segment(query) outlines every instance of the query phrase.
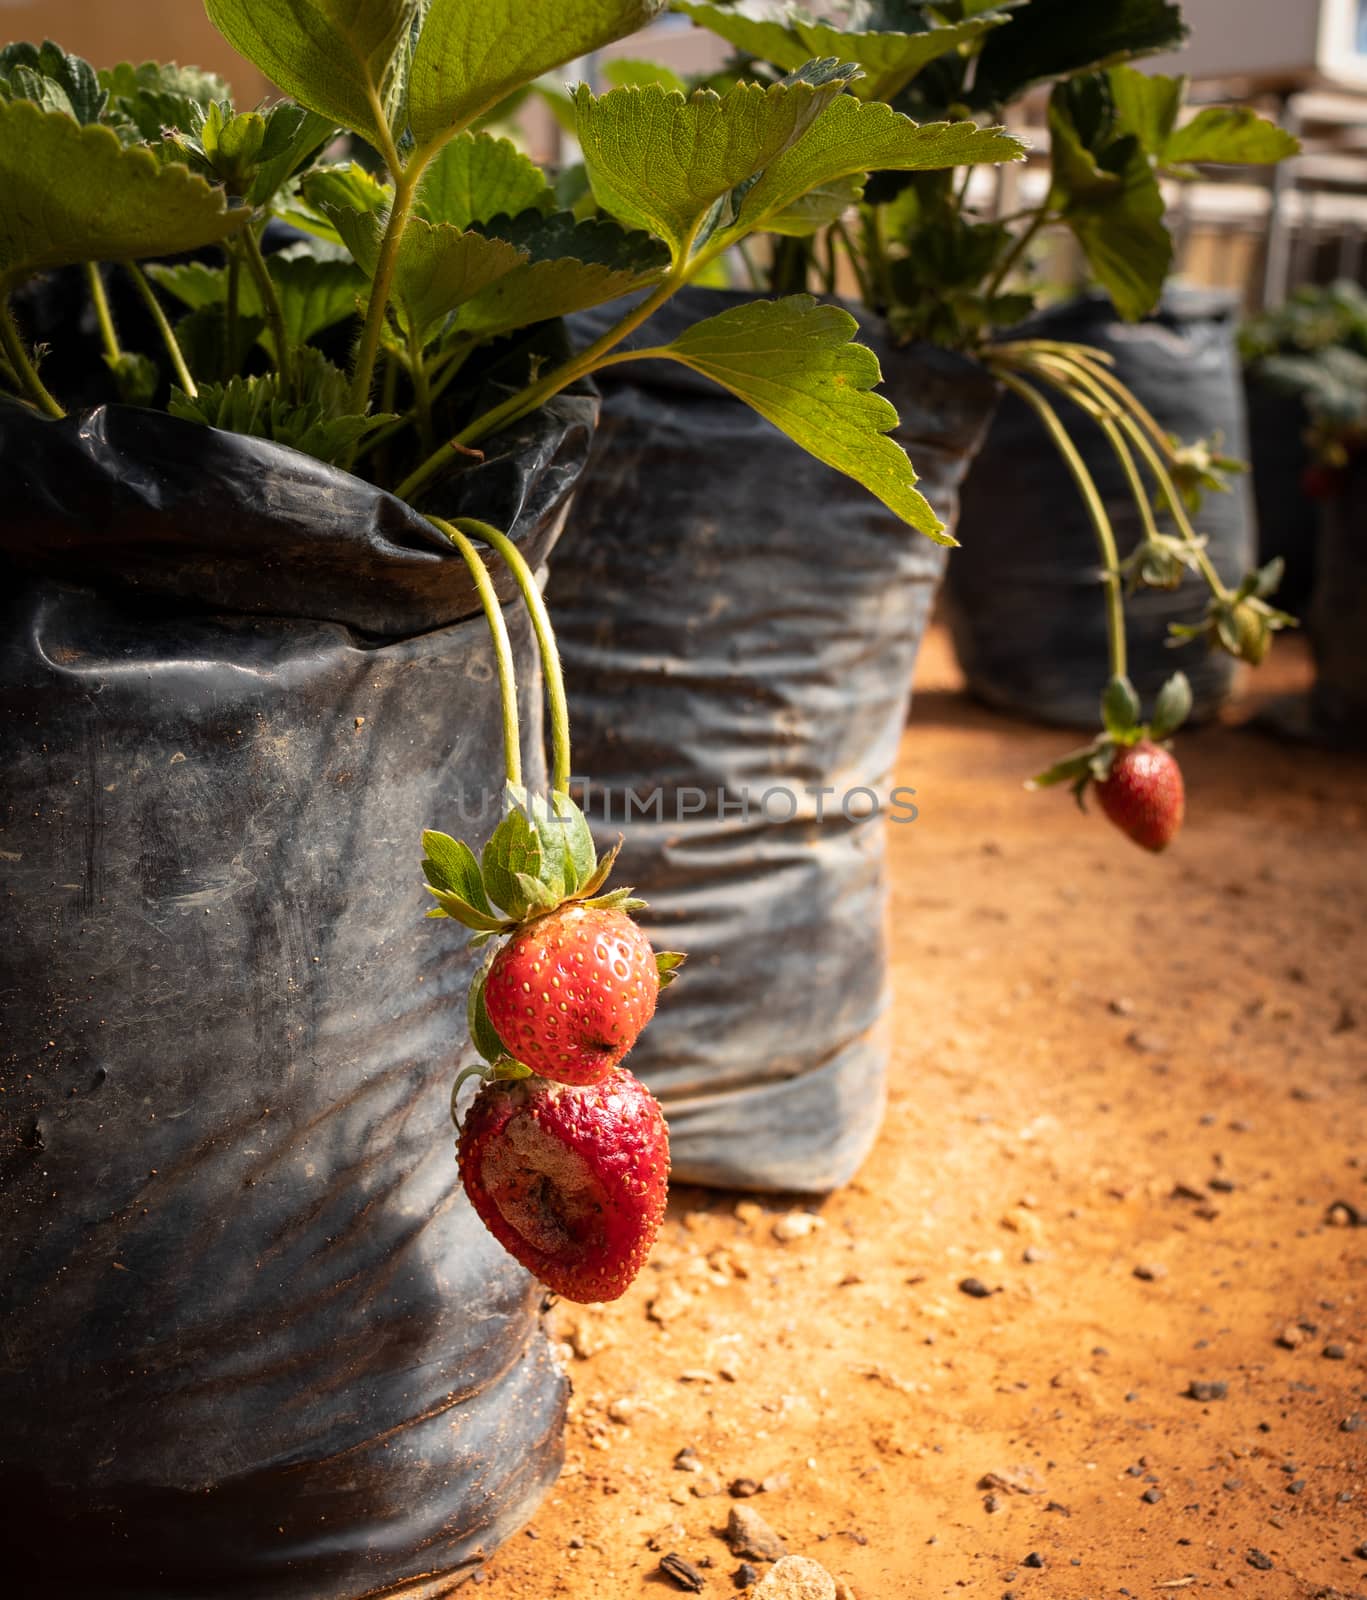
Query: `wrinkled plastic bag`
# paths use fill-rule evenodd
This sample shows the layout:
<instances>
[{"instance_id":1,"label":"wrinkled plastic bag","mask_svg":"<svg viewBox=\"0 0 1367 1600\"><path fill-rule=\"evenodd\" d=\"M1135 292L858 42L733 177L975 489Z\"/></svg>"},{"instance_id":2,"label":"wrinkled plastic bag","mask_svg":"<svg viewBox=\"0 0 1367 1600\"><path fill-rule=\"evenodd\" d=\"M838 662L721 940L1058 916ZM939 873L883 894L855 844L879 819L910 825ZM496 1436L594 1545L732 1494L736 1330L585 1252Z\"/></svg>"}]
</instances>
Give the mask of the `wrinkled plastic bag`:
<instances>
[{"instance_id":1,"label":"wrinkled plastic bag","mask_svg":"<svg viewBox=\"0 0 1367 1600\"><path fill-rule=\"evenodd\" d=\"M443 1594L527 1517L558 1470L566 1389L539 1325L540 1288L494 1242L465 1203L447 1112L473 959L447 925L426 922L418 832L431 824L482 842L498 820L503 740L489 633L462 560L427 523L383 491L289 450L145 412L110 407L54 423L0 402L0 558L5 576L0 702L7 752L0 788L0 880L13 917L0 962L5 1005L0 1198L5 1359L0 1366L0 1486L7 1595L135 1600L331 1600ZM593 402L566 396L495 442L492 457L441 497L441 510L509 525L530 562L542 563L557 536L593 430ZM537 652L510 579L499 574L520 675L530 771L541 758Z\"/></svg>"}]
</instances>

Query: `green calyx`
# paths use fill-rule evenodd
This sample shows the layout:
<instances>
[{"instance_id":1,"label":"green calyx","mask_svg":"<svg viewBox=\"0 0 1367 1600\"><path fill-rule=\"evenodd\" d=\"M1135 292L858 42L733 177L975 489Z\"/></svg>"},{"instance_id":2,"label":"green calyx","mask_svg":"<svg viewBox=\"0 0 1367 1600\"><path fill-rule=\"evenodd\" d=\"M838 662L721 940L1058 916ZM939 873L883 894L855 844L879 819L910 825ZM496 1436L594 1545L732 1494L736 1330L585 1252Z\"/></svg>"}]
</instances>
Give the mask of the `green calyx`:
<instances>
[{"instance_id":1,"label":"green calyx","mask_svg":"<svg viewBox=\"0 0 1367 1600\"><path fill-rule=\"evenodd\" d=\"M1155 701L1153 715L1147 723L1141 721L1141 703L1129 679L1121 674L1110 679L1101 702L1102 730L1090 744L1069 754L1028 781L1026 787L1033 790L1069 784L1080 808L1084 810L1087 785L1106 781L1120 751L1146 740L1158 742L1168 739L1186 720L1192 708L1192 692L1186 675L1178 671L1162 686Z\"/></svg>"},{"instance_id":2,"label":"green calyx","mask_svg":"<svg viewBox=\"0 0 1367 1600\"><path fill-rule=\"evenodd\" d=\"M570 904L632 912L645 906L625 887L601 893L620 849L620 843L599 859L583 812L563 793L542 797L511 783L506 787L507 811L478 859L466 843L429 829L423 833L423 868L430 894L439 902L427 915L455 919L473 931L475 946Z\"/></svg>"},{"instance_id":3,"label":"green calyx","mask_svg":"<svg viewBox=\"0 0 1367 1600\"><path fill-rule=\"evenodd\" d=\"M1268 604L1266 597L1276 591L1284 569L1283 558L1277 557L1263 567L1248 574L1233 593L1213 594L1208 602L1203 620L1196 624L1169 624L1170 643L1182 644L1199 638L1236 659L1256 667L1265 657L1275 632L1298 625L1295 617Z\"/></svg>"}]
</instances>

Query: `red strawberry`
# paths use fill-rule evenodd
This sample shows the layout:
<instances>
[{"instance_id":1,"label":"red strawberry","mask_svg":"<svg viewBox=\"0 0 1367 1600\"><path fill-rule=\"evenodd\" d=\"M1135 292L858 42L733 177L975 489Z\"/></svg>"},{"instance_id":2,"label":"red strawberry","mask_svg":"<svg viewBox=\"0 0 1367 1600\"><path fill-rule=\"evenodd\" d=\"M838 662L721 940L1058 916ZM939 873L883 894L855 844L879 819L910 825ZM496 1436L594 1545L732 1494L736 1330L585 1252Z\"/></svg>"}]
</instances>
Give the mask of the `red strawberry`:
<instances>
[{"instance_id":1,"label":"red strawberry","mask_svg":"<svg viewBox=\"0 0 1367 1600\"><path fill-rule=\"evenodd\" d=\"M521 928L493 960L485 986L485 1004L489 1018L510 1054L541 1076L566 1084L587 1085L601 1081L622 1060L654 1013L660 983L652 947L636 923L622 911L570 904Z\"/></svg>"},{"instance_id":2,"label":"red strawberry","mask_svg":"<svg viewBox=\"0 0 1367 1600\"><path fill-rule=\"evenodd\" d=\"M628 1070L617 1068L598 1084L576 1088L536 1078L486 1081L468 1109L459 1137L459 1167L464 1188L477 1213L504 1248L555 1292L579 1303L619 1298L642 1267L660 1227L665 1207L669 1167L668 1135L660 1107L648 1090Z\"/></svg>"},{"instance_id":3,"label":"red strawberry","mask_svg":"<svg viewBox=\"0 0 1367 1600\"><path fill-rule=\"evenodd\" d=\"M1162 851L1178 833L1184 816L1184 787L1180 769L1172 754L1147 739L1119 749L1107 778L1095 785L1097 797L1106 816L1139 845L1153 851Z\"/></svg>"}]
</instances>

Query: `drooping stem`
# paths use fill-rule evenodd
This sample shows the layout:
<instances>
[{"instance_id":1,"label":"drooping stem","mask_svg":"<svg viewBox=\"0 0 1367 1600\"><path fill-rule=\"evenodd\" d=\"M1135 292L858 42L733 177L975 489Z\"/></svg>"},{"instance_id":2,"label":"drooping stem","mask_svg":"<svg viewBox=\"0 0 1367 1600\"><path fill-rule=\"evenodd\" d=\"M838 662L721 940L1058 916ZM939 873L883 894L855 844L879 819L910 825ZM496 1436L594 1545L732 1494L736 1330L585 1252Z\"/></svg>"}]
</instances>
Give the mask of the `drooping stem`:
<instances>
[{"instance_id":1,"label":"drooping stem","mask_svg":"<svg viewBox=\"0 0 1367 1600\"><path fill-rule=\"evenodd\" d=\"M197 398L198 390L169 321L143 271L136 263L128 261L124 265L155 323L162 339L181 387L189 398Z\"/></svg>"},{"instance_id":2,"label":"drooping stem","mask_svg":"<svg viewBox=\"0 0 1367 1600\"><path fill-rule=\"evenodd\" d=\"M458 528L438 517L430 516L426 519L455 545L465 561L473 580L491 633L500 693L504 746L505 773L509 783L520 787L522 782L521 743L515 670L506 622L487 567L469 538Z\"/></svg>"},{"instance_id":3,"label":"drooping stem","mask_svg":"<svg viewBox=\"0 0 1367 1600\"><path fill-rule=\"evenodd\" d=\"M54 419L61 419L67 414L43 384L26 350L9 305L8 284L0 282L0 345L21 390L42 412Z\"/></svg>"},{"instance_id":4,"label":"drooping stem","mask_svg":"<svg viewBox=\"0 0 1367 1600\"><path fill-rule=\"evenodd\" d=\"M562 668L551 620L533 572L517 547L504 533L476 519L457 519L456 526L491 546L501 557L513 575L529 613L538 642L551 720L553 757L552 768L552 791L568 796L571 771L571 753L568 708Z\"/></svg>"},{"instance_id":5,"label":"drooping stem","mask_svg":"<svg viewBox=\"0 0 1367 1600\"><path fill-rule=\"evenodd\" d=\"M87 280L105 352L111 362L119 362L122 354L99 264L92 261L85 264Z\"/></svg>"},{"instance_id":6,"label":"drooping stem","mask_svg":"<svg viewBox=\"0 0 1367 1600\"><path fill-rule=\"evenodd\" d=\"M830 233L833 239L838 239L842 244L859 288L860 302L872 310L874 299L874 289L863 262L843 222L838 220L830 225Z\"/></svg>"},{"instance_id":7,"label":"drooping stem","mask_svg":"<svg viewBox=\"0 0 1367 1600\"><path fill-rule=\"evenodd\" d=\"M1114 533L1103 502L1090 473L1054 409L1034 387L1016 374L998 364L992 364L995 374L1005 386L1020 397L1039 417L1075 480L1091 518L1102 563L1106 608L1110 673L1113 678L1126 677L1127 664L1121 576Z\"/></svg>"},{"instance_id":8,"label":"drooping stem","mask_svg":"<svg viewBox=\"0 0 1367 1600\"><path fill-rule=\"evenodd\" d=\"M293 363L282 306L275 284L271 277L254 230L250 225L242 233L246 261L261 300L275 350L276 366L282 390L288 394L295 392Z\"/></svg>"},{"instance_id":9,"label":"drooping stem","mask_svg":"<svg viewBox=\"0 0 1367 1600\"><path fill-rule=\"evenodd\" d=\"M1103 410L1133 442L1148 467L1203 578L1215 596L1228 599L1228 592L1190 521L1166 465L1148 433L1157 431L1165 448L1170 449L1157 424L1123 383L1114 378L1103 386L1102 373L1073 355L1035 354L1030 364L1032 369L1080 405L1090 399L1092 406ZM1144 514L1150 511L1141 482L1137 488L1132 488ZM1136 419L1141 411L1147 420L1147 431ZM1152 521L1146 518L1146 532Z\"/></svg>"}]
</instances>

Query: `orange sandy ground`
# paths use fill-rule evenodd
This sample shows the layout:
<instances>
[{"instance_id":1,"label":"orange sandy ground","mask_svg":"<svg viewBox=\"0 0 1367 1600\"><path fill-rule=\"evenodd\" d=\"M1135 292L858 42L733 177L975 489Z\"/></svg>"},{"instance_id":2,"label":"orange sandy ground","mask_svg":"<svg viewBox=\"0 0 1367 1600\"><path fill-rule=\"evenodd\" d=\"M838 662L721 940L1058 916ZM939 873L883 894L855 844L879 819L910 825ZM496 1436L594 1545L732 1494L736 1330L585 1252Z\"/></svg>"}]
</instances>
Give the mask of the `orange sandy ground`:
<instances>
[{"instance_id":1,"label":"orange sandy ground","mask_svg":"<svg viewBox=\"0 0 1367 1600\"><path fill-rule=\"evenodd\" d=\"M921 791L918 823L890 829L896 1001L890 1107L882 1138L854 1184L823 1203L679 1190L649 1269L618 1304L553 1311L575 1387L565 1473L540 1513L478 1576L490 1593L526 1600L683 1594L657 1567L670 1550L702 1569L708 1596L732 1595L737 1560L722 1541L733 1479L773 1480L747 1504L862 1600L968 1595L1039 1600L1236 1592L1259 1598L1367 1595L1367 1317L1367 1231L1329 1220L1338 1200L1367 1213L1367 761L1281 745L1239 725L1268 695L1308 681L1304 647L1284 641L1222 726L1182 735L1189 821L1176 847L1151 859L1063 795L1025 795L1020 780L1071 744L1070 735L1006 720L966 701L938 630L925 650L898 779ZM1229 1396L1205 1404L1183 1395L1191 1379L1225 1381ZM1000 1292L975 1300L956 1287L971 1274ZM682 1446L696 1450L702 1473L672 1465ZM778 1228L791 1211L817 1220ZM1020 1487L983 1487L992 1472Z\"/></svg>"}]
</instances>

